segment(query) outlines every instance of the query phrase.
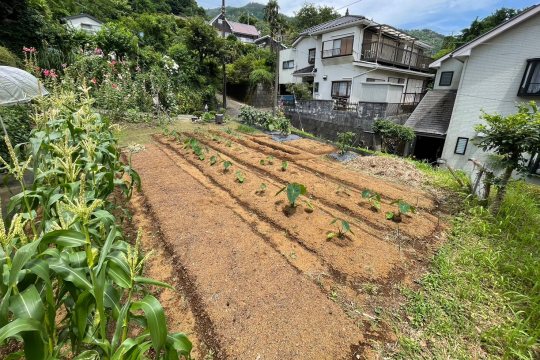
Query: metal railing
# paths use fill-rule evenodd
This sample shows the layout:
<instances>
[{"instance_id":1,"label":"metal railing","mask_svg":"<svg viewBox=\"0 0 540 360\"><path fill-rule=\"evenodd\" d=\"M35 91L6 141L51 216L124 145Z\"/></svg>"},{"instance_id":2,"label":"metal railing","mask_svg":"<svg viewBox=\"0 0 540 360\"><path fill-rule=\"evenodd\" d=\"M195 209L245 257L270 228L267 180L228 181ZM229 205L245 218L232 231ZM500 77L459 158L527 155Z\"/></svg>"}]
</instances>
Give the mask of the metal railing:
<instances>
[{"instance_id":1,"label":"metal railing","mask_svg":"<svg viewBox=\"0 0 540 360\"><path fill-rule=\"evenodd\" d=\"M423 55L413 51L413 50L382 43L383 42L364 42L362 45L362 60L383 62L395 65L406 67L412 69L422 70L426 71L429 70L429 64L434 60L428 56Z\"/></svg>"}]
</instances>

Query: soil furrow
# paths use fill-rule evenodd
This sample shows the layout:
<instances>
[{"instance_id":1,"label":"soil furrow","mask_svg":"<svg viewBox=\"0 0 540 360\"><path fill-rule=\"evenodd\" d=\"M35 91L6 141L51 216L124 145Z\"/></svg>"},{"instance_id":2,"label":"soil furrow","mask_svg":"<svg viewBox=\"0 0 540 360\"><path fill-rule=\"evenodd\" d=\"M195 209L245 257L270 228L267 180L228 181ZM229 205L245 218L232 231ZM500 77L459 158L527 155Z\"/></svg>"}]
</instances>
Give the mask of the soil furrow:
<instances>
[{"instance_id":1,"label":"soil furrow","mask_svg":"<svg viewBox=\"0 0 540 360\"><path fill-rule=\"evenodd\" d=\"M229 358L292 359L334 359L357 357L358 345L362 340L358 330L342 312L338 305L328 299L318 288L295 269L263 239L258 235L234 212L230 211L204 187L176 165L154 146L148 146L146 151L133 155L133 164L142 177L145 194L162 229L165 243L169 244L188 274L215 329L223 350ZM325 329L322 333L314 329Z\"/></svg>"},{"instance_id":2,"label":"soil furrow","mask_svg":"<svg viewBox=\"0 0 540 360\"><path fill-rule=\"evenodd\" d=\"M398 225L384 218L385 211L394 211L397 206L381 203L381 211L374 212L368 202L361 197L361 192L354 188L347 188L335 183L335 189L329 189L331 182L313 174L307 173L295 163L289 165L288 171L276 171L280 163L279 159L274 160L275 164L271 166L259 164L258 153L248 147L243 147L241 151L210 140L199 134L189 134L215 150L227 155L261 175L267 176L281 183L295 182L309 184L309 189L310 196L327 206L343 213L352 218L361 220L364 224L359 225L367 232L376 237L383 239L388 239L390 234L396 231ZM416 214L407 217L399 224L399 230L401 235L400 242L421 251L429 250L432 243L428 239L440 230L437 218L424 211L420 210ZM416 241L420 238L424 241Z\"/></svg>"},{"instance_id":3,"label":"soil furrow","mask_svg":"<svg viewBox=\"0 0 540 360\"><path fill-rule=\"evenodd\" d=\"M242 185L236 181L235 170L225 172L220 170L220 166L210 166L207 161L201 161L188 150L176 144L168 143L181 155L211 178L222 186L236 198L241 200L253 211L257 211L269 221L288 231L292 235L300 239L309 248L315 251L323 259L342 274L348 274L354 279L384 281L395 267L406 267L409 262L407 258L412 255L409 251L401 251L394 245L379 239L367 233L361 228L354 228L355 234L348 234L343 238L326 239L327 232L336 230L330 225L335 216L342 217L342 213L332 216L317 209L313 213L304 212L305 208L299 206L293 209L295 214L286 213L288 209L285 200L285 194L278 198L268 196L261 198L254 195L261 183L261 179L254 173L249 173ZM280 189L280 185L267 184L267 194L274 194Z\"/></svg>"},{"instance_id":4,"label":"soil furrow","mask_svg":"<svg viewBox=\"0 0 540 360\"><path fill-rule=\"evenodd\" d=\"M331 163L330 160L325 161L315 158L299 160L285 151L280 150L276 150L276 146L275 141L265 137L256 137L248 136L241 138L231 136L225 133L219 134L228 139L249 147L253 149L277 156L281 154L286 154L283 158L293 161L304 170L311 173L315 173L324 178L339 182L361 191L368 188L381 194L383 198L391 201L399 199L405 200L412 204L428 210L433 209L434 205L433 199L426 193L395 183L391 183L357 172L353 172L347 169L342 166ZM288 145L278 144L280 149ZM216 130L211 132L218 133Z\"/></svg>"}]
</instances>

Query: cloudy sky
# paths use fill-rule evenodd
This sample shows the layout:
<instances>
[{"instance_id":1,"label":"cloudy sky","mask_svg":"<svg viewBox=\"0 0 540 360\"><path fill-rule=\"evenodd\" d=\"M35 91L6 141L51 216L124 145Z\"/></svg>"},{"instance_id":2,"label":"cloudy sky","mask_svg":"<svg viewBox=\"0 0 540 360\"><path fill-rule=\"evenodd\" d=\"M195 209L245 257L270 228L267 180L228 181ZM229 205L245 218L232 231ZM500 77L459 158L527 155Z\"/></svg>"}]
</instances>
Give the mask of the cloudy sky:
<instances>
[{"instance_id":1,"label":"cloudy sky","mask_svg":"<svg viewBox=\"0 0 540 360\"><path fill-rule=\"evenodd\" d=\"M536 4L539 0L359 0L335 0L331 1L319 0L310 0L309 2L319 5L331 5L343 14L348 6L350 14L363 15L376 21L404 29L427 28L446 34L456 33L467 26L477 17L483 17L502 7L521 8ZM301 7L306 0L278 0L281 12L291 16ZM206 8L221 7L221 0L198 0L198 4ZM226 5L238 7L254 1L246 0L226 0ZM254 2L266 3L266 0L259 0Z\"/></svg>"}]
</instances>

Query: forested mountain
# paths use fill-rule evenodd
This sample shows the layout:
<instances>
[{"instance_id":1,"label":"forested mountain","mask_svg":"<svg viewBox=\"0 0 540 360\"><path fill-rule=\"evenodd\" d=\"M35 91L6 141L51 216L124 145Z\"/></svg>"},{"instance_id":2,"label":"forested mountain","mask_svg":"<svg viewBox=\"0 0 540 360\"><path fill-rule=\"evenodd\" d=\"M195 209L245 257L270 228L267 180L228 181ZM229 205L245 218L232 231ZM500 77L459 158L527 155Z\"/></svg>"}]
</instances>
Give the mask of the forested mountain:
<instances>
[{"instance_id":1,"label":"forested mountain","mask_svg":"<svg viewBox=\"0 0 540 360\"><path fill-rule=\"evenodd\" d=\"M227 17L234 21L238 21L242 15L246 16L249 12L249 15L254 17L258 20L264 20L264 4L256 3L252 2L245 5L241 7L234 7L226 6L226 11ZM214 8L212 9L205 9L208 18L212 18L216 16L221 10L221 8Z\"/></svg>"},{"instance_id":2,"label":"forested mountain","mask_svg":"<svg viewBox=\"0 0 540 360\"><path fill-rule=\"evenodd\" d=\"M445 37L446 36L429 29L413 29L409 30L402 30L417 38L423 42L433 47L433 53L436 53L441 50Z\"/></svg>"}]
</instances>

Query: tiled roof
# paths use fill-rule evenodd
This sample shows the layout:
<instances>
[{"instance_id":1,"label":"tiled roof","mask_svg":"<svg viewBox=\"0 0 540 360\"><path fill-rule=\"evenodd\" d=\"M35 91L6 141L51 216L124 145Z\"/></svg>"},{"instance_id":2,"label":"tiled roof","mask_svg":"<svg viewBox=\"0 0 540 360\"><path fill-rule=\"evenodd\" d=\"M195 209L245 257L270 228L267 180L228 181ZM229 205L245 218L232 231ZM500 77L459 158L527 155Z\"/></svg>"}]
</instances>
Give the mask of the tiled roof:
<instances>
[{"instance_id":1,"label":"tiled roof","mask_svg":"<svg viewBox=\"0 0 540 360\"><path fill-rule=\"evenodd\" d=\"M256 27L252 25L245 24L227 20L230 26L233 33L243 34L246 35L254 36L258 37L259 33Z\"/></svg>"},{"instance_id":2,"label":"tiled roof","mask_svg":"<svg viewBox=\"0 0 540 360\"><path fill-rule=\"evenodd\" d=\"M314 26L303 31L300 35L308 35L312 33L333 28L339 26L354 22L360 20L361 20L366 18L363 16L351 15L347 15L334 20L333 20L320 24Z\"/></svg>"},{"instance_id":3,"label":"tiled roof","mask_svg":"<svg viewBox=\"0 0 540 360\"><path fill-rule=\"evenodd\" d=\"M293 72L293 75L304 74L310 74L312 73L314 69L314 65L312 65L301 69L299 69Z\"/></svg>"},{"instance_id":4,"label":"tiled roof","mask_svg":"<svg viewBox=\"0 0 540 360\"><path fill-rule=\"evenodd\" d=\"M405 123L405 126L413 128L416 133L442 136L446 135L453 109L456 96L456 92L451 90L430 90L424 97L410 116Z\"/></svg>"}]
</instances>

